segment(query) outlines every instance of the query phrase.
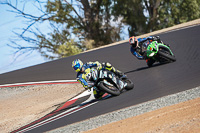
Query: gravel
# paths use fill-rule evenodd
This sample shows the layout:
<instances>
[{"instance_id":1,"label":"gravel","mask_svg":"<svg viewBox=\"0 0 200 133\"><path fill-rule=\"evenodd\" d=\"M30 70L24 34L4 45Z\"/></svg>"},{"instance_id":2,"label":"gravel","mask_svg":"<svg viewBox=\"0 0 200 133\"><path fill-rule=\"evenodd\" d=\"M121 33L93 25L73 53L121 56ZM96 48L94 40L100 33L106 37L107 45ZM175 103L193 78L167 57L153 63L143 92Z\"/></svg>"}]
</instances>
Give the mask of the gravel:
<instances>
[{"instance_id":1,"label":"gravel","mask_svg":"<svg viewBox=\"0 0 200 133\"><path fill-rule=\"evenodd\" d=\"M126 108L122 109L109 113L105 114L83 121L62 127L48 132L49 133L73 133L81 132L86 131L97 128L104 125L121 120L135 116L148 112L150 112L164 107L173 105L178 103L183 102L194 99L200 97L200 87L197 87L192 89L174 94L166 96L153 100L140 104Z\"/></svg>"}]
</instances>

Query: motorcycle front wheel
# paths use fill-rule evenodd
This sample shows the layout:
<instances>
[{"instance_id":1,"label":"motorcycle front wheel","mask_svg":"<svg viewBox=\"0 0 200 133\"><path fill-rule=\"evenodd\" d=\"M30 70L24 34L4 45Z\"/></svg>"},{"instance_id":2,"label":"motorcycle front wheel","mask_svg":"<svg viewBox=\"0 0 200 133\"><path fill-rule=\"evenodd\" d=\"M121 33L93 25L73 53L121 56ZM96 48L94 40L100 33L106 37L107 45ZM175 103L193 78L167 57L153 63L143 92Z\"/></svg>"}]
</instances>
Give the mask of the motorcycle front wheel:
<instances>
[{"instance_id":1,"label":"motorcycle front wheel","mask_svg":"<svg viewBox=\"0 0 200 133\"><path fill-rule=\"evenodd\" d=\"M170 52L169 48L163 46L159 46L159 50L157 54L160 58L160 62L162 63L163 61L164 63L167 62L165 63L170 62L175 62L176 60L175 56Z\"/></svg>"},{"instance_id":2,"label":"motorcycle front wheel","mask_svg":"<svg viewBox=\"0 0 200 133\"><path fill-rule=\"evenodd\" d=\"M158 51L158 54L163 57L167 60L171 62L177 61L176 60L175 56L169 54L169 53L162 51Z\"/></svg>"},{"instance_id":3,"label":"motorcycle front wheel","mask_svg":"<svg viewBox=\"0 0 200 133\"><path fill-rule=\"evenodd\" d=\"M120 95L120 90L114 86L111 86L103 82L100 82L98 86L99 89L103 91L113 95L116 96Z\"/></svg>"},{"instance_id":4,"label":"motorcycle front wheel","mask_svg":"<svg viewBox=\"0 0 200 133\"><path fill-rule=\"evenodd\" d=\"M134 83L130 80L127 78L122 80L124 81L128 84L127 85L125 88L126 90L130 90L134 88Z\"/></svg>"}]
</instances>

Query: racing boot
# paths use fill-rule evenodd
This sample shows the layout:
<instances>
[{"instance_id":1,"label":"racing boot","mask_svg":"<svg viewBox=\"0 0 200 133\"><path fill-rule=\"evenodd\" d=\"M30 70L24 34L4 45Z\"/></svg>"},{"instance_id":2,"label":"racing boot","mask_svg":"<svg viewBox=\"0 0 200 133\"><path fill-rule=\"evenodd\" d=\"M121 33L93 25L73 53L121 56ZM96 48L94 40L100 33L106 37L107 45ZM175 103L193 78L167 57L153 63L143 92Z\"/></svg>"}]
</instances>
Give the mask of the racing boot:
<instances>
[{"instance_id":1,"label":"racing boot","mask_svg":"<svg viewBox=\"0 0 200 133\"><path fill-rule=\"evenodd\" d=\"M95 98L98 99L102 99L104 94L106 93L104 92L103 92L97 89L94 89L93 92Z\"/></svg>"}]
</instances>

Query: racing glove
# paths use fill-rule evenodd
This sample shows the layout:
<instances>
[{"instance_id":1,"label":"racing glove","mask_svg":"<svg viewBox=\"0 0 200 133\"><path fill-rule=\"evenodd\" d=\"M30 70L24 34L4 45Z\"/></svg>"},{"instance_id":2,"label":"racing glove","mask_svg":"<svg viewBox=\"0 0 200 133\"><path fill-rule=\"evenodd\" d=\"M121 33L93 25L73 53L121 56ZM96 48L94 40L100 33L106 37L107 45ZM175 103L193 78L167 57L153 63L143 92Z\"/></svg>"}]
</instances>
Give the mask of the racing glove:
<instances>
[{"instance_id":1,"label":"racing glove","mask_svg":"<svg viewBox=\"0 0 200 133\"><path fill-rule=\"evenodd\" d=\"M102 68L102 64L97 61L96 62L97 66L97 70L101 70Z\"/></svg>"},{"instance_id":2,"label":"racing glove","mask_svg":"<svg viewBox=\"0 0 200 133\"><path fill-rule=\"evenodd\" d=\"M99 63L97 66L97 70L101 70L102 69L102 65Z\"/></svg>"},{"instance_id":3,"label":"racing glove","mask_svg":"<svg viewBox=\"0 0 200 133\"><path fill-rule=\"evenodd\" d=\"M159 38L159 36L154 36L153 35L152 40L157 41Z\"/></svg>"},{"instance_id":4,"label":"racing glove","mask_svg":"<svg viewBox=\"0 0 200 133\"><path fill-rule=\"evenodd\" d=\"M153 36L152 39L153 41L157 41L158 43L162 43L162 41L161 41L159 36Z\"/></svg>"}]
</instances>

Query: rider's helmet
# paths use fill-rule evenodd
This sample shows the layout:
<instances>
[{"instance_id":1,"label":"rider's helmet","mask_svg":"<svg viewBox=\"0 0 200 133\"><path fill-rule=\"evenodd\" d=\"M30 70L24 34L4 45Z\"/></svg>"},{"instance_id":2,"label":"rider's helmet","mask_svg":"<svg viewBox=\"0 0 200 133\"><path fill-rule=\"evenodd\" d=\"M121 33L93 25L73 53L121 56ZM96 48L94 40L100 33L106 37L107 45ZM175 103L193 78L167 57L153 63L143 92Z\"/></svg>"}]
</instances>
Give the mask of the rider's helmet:
<instances>
[{"instance_id":1,"label":"rider's helmet","mask_svg":"<svg viewBox=\"0 0 200 133\"><path fill-rule=\"evenodd\" d=\"M129 39L129 43L133 48L137 48L138 46L138 42L137 38L133 36L134 37L130 37Z\"/></svg>"},{"instance_id":2,"label":"rider's helmet","mask_svg":"<svg viewBox=\"0 0 200 133\"><path fill-rule=\"evenodd\" d=\"M80 59L76 59L72 62L72 66L76 72L80 72L83 65L83 63Z\"/></svg>"}]
</instances>

